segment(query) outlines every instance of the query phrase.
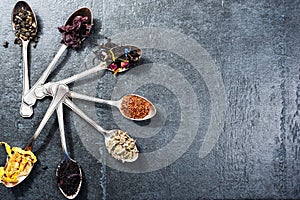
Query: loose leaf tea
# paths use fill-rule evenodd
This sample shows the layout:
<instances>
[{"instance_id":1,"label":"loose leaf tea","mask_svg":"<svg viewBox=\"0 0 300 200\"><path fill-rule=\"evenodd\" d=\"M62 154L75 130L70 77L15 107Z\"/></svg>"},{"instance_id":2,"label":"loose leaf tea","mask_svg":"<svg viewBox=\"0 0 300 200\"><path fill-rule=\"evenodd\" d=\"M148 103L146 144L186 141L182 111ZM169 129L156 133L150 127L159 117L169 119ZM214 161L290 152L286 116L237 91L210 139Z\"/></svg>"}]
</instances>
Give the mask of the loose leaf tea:
<instances>
[{"instance_id":1,"label":"loose leaf tea","mask_svg":"<svg viewBox=\"0 0 300 200\"><path fill-rule=\"evenodd\" d=\"M118 45L113 43L109 41L105 44L101 45L99 48L101 53L100 54L100 58L101 62L105 62L107 66L107 70L108 69L112 71L116 74L130 68L134 66L136 62L140 59L142 53L141 49L138 48L133 46L125 45L127 46Z\"/></svg>"},{"instance_id":2,"label":"loose leaf tea","mask_svg":"<svg viewBox=\"0 0 300 200\"><path fill-rule=\"evenodd\" d=\"M8 48L9 43L6 41L3 42L3 47Z\"/></svg>"},{"instance_id":3,"label":"loose leaf tea","mask_svg":"<svg viewBox=\"0 0 300 200\"><path fill-rule=\"evenodd\" d=\"M116 74L121 71L125 69L127 69L133 66L136 61L138 61L141 55L141 51L140 51L137 49L131 49L124 47L120 46L120 47L112 49L109 51L112 62L107 68L115 72L113 73ZM119 54L121 54L121 55L117 56L115 56ZM123 54L122 54L121 53L123 49Z\"/></svg>"},{"instance_id":4,"label":"loose leaf tea","mask_svg":"<svg viewBox=\"0 0 300 200\"><path fill-rule=\"evenodd\" d=\"M92 26L93 25L89 24L89 20L88 17L78 16L76 16L73 20L71 25L62 26L58 28L59 30L62 34L63 38L61 42L68 46L70 46L75 49L77 49L81 47L82 41L90 35L90 31Z\"/></svg>"},{"instance_id":5,"label":"loose leaf tea","mask_svg":"<svg viewBox=\"0 0 300 200\"><path fill-rule=\"evenodd\" d=\"M19 182L19 178L23 176L27 176L30 172L32 168L34 163L37 161L36 157L31 151L23 150L19 147L15 147L11 148L8 144L4 142L0 142L0 145L5 145L6 151L8 155L7 162L5 166L6 167L0 167L0 178L1 182L5 185L17 183Z\"/></svg>"},{"instance_id":6,"label":"loose leaf tea","mask_svg":"<svg viewBox=\"0 0 300 200\"><path fill-rule=\"evenodd\" d=\"M15 32L15 44L20 44L18 45L22 46L22 42L21 39L24 41L30 40L34 40L34 42L38 43L38 38L36 34L37 28L37 26L34 15L29 9L25 7L22 7L18 9L17 10L13 15L13 19Z\"/></svg>"},{"instance_id":7,"label":"loose leaf tea","mask_svg":"<svg viewBox=\"0 0 300 200\"><path fill-rule=\"evenodd\" d=\"M137 119L142 119L148 115L150 111L151 107L151 103L145 99L141 97L134 95L128 95L123 98L121 105L121 110L124 115L130 118Z\"/></svg>"},{"instance_id":8,"label":"loose leaf tea","mask_svg":"<svg viewBox=\"0 0 300 200\"><path fill-rule=\"evenodd\" d=\"M138 150L136 145L135 140L130 137L124 132L120 130L116 130L110 138L106 144L108 151L115 159L124 161L125 160L130 160L134 158L138 154Z\"/></svg>"},{"instance_id":9,"label":"loose leaf tea","mask_svg":"<svg viewBox=\"0 0 300 200\"><path fill-rule=\"evenodd\" d=\"M79 190L81 186L81 180L82 178L81 169L77 162L73 161L74 160L67 159L62 162L58 168L56 173L58 186L65 195L70 196L75 195Z\"/></svg>"}]
</instances>

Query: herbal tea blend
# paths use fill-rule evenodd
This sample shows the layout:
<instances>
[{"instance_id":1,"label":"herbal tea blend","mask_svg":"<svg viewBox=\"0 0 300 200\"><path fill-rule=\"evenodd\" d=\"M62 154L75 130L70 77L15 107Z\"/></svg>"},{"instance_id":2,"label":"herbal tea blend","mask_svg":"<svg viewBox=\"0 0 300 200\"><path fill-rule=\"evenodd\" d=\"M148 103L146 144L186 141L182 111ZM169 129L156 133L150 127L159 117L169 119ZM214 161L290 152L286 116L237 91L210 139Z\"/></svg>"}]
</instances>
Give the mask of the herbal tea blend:
<instances>
[{"instance_id":1,"label":"herbal tea blend","mask_svg":"<svg viewBox=\"0 0 300 200\"><path fill-rule=\"evenodd\" d=\"M142 119L148 115L150 111L151 107L151 103L144 99L144 98L134 95L129 95L124 97L122 102L121 105L121 110L123 113L125 115L130 118L137 119Z\"/></svg>"},{"instance_id":2,"label":"herbal tea blend","mask_svg":"<svg viewBox=\"0 0 300 200\"><path fill-rule=\"evenodd\" d=\"M80 188L82 176L80 167L76 162L69 159L67 159L62 162L57 170L56 174L57 178L57 182L59 186L59 187L63 192L65 194L71 196L77 193L79 188Z\"/></svg>"},{"instance_id":3,"label":"herbal tea blend","mask_svg":"<svg viewBox=\"0 0 300 200\"><path fill-rule=\"evenodd\" d=\"M21 8L17 10L17 12L13 14L13 20L15 32L15 44L20 44L18 45L22 46L22 42L21 40L25 41L30 40L34 40L35 44L36 43L38 42L38 38L36 34L37 30L37 26L34 15L32 12L25 7L21 7Z\"/></svg>"},{"instance_id":4,"label":"herbal tea blend","mask_svg":"<svg viewBox=\"0 0 300 200\"><path fill-rule=\"evenodd\" d=\"M5 145L6 150L8 155L7 163L6 163L5 167L0 167L0 177L1 183L5 184L6 185L17 183L19 182L19 178L23 176L27 176L30 172L34 163L37 161L36 156L29 150L30 151L23 150L19 147L15 147L11 148L8 144L4 142L0 142L0 145Z\"/></svg>"},{"instance_id":5,"label":"herbal tea blend","mask_svg":"<svg viewBox=\"0 0 300 200\"><path fill-rule=\"evenodd\" d=\"M90 30L92 26L91 24L88 24L89 19L87 18L89 17L77 16L73 19L72 24L73 25L70 25L62 26L58 28L60 32L61 32L63 37L62 42L68 46L70 46L75 49L79 48L81 46L82 40L88 37L90 33Z\"/></svg>"},{"instance_id":6,"label":"herbal tea blend","mask_svg":"<svg viewBox=\"0 0 300 200\"><path fill-rule=\"evenodd\" d=\"M110 52L111 53L107 56L112 60L112 63L107 66L108 69L112 71L116 74L116 73L125 69L127 69L133 66L134 62L136 62L139 58L141 54L142 53L137 50L131 50L127 48L122 49L122 45L120 48L111 49ZM119 54L121 55L117 57L115 56ZM123 49L123 52L117 52L121 50L122 51Z\"/></svg>"},{"instance_id":7,"label":"herbal tea blend","mask_svg":"<svg viewBox=\"0 0 300 200\"><path fill-rule=\"evenodd\" d=\"M109 140L106 144L108 151L115 159L122 160L128 159L129 160L133 158L138 152L135 141L131 138L124 132L120 130L116 130Z\"/></svg>"}]
</instances>

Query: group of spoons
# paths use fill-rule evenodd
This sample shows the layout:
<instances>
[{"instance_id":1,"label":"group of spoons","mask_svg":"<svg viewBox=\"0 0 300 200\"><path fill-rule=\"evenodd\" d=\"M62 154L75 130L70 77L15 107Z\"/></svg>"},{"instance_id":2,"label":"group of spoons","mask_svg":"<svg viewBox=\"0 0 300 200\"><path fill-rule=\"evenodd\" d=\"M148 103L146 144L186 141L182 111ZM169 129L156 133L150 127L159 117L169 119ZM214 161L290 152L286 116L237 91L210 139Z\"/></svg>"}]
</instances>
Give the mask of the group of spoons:
<instances>
[{"instance_id":1,"label":"group of spoons","mask_svg":"<svg viewBox=\"0 0 300 200\"><path fill-rule=\"evenodd\" d=\"M58 167L56 173L59 189L66 198L71 199L75 198L80 190L82 179L82 171L78 163L69 156L66 143L64 126L63 105L67 106L104 136L106 148L111 156L123 162L134 162L138 157L138 150L134 141L128 134L121 130L106 130L100 126L73 103L71 99L78 99L100 103L104 103L118 108L123 116L128 119L138 121L150 119L156 114L156 110L154 106L150 101L143 97L135 94L129 94L116 101L102 99L70 91L68 84L86 76L90 75L102 70L109 70L115 72L123 72L129 69L131 65L138 61L141 55L141 50L133 46L124 46L114 45L108 48L104 46L101 61L97 66L60 81L45 83L52 70L63 53L70 45L64 37L61 47L52 61L32 88L30 88L28 72L27 49L28 44L31 37L20 37L22 44L23 68L23 86L22 101L20 111L21 117L30 117L33 113L33 107L36 101L47 96L53 97L49 107L38 127L25 149L27 151L31 151L34 142L55 110L57 115L64 158ZM69 16L64 26L67 30L72 29L72 24L76 23L79 16L86 20L87 36L93 24L93 15L91 9L84 7L77 10ZM33 11L26 1L18 1L14 7L12 17L12 24L15 30L17 28L14 19L21 8L27 11L31 14L31 25L34 24L35 32L37 28L37 21ZM33 166L32 163L27 174L18 176L18 181L13 183L1 181L7 187L14 187L24 180L29 174ZM79 38L80 42L84 41L85 37ZM71 183L73 184L70 190L70 185L65 185ZM69 183L65 178L70 178ZM70 174L65 170L70 170ZM7 162L11 159L8 157Z\"/></svg>"}]
</instances>

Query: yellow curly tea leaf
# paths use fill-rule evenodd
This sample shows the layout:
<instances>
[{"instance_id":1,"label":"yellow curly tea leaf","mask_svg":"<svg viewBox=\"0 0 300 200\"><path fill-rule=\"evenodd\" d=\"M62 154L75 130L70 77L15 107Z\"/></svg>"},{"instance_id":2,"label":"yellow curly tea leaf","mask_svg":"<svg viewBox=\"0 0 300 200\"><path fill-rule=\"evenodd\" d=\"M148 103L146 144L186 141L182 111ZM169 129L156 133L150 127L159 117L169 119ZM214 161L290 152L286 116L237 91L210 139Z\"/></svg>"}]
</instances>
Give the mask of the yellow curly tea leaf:
<instances>
[{"instance_id":1,"label":"yellow curly tea leaf","mask_svg":"<svg viewBox=\"0 0 300 200\"><path fill-rule=\"evenodd\" d=\"M5 145L5 148L8 155L7 162L5 166L6 167L0 167L0 179L1 183L5 184L11 184L18 183L21 176L25 176L29 174L33 165L37 160L36 156L30 151L24 150L18 147L15 147L11 148L8 144L4 142L0 142L0 145Z\"/></svg>"}]
</instances>

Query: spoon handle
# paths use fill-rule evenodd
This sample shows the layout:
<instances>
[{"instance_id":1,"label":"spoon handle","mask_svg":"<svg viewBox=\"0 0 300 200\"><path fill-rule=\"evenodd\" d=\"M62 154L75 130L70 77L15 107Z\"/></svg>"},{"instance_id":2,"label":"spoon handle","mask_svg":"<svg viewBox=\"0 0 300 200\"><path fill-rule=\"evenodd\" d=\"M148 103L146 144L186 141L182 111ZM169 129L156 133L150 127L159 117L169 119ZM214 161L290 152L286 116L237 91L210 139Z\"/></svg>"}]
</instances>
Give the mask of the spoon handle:
<instances>
[{"instance_id":1,"label":"spoon handle","mask_svg":"<svg viewBox=\"0 0 300 200\"><path fill-rule=\"evenodd\" d=\"M62 101L68 92L68 88L67 87L63 85L59 85L56 93L50 105L41 122L33 136L31 138L29 143L26 148L27 150L31 150L33 143L37 137L38 137L40 133L51 116L55 110Z\"/></svg>"},{"instance_id":2,"label":"spoon handle","mask_svg":"<svg viewBox=\"0 0 300 200\"><path fill-rule=\"evenodd\" d=\"M28 106L28 105L23 103L23 100L25 93L26 95L29 90L30 86L29 76L28 61L28 48L29 40L24 41L23 39L22 42L22 51L23 69L23 85L22 100L20 109L20 113L22 117L29 117L32 115L33 111L32 107Z\"/></svg>"},{"instance_id":3,"label":"spoon handle","mask_svg":"<svg viewBox=\"0 0 300 200\"><path fill-rule=\"evenodd\" d=\"M120 105L120 101L105 100L103 99L93 97L82 94L77 93L72 91L69 92L69 97L76 99L78 99L94 102L107 104L109 105L118 107Z\"/></svg>"},{"instance_id":4,"label":"spoon handle","mask_svg":"<svg viewBox=\"0 0 300 200\"><path fill-rule=\"evenodd\" d=\"M59 50L49 65L43 73L41 77L39 79L35 84L24 97L23 99L23 103L25 103L30 106L34 105L36 101L36 98L34 94L36 88L41 85L44 84L50 73L57 62L63 53L67 48L68 46L64 44L60 47L60 49Z\"/></svg>"},{"instance_id":5,"label":"spoon handle","mask_svg":"<svg viewBox=\"0 0 300 200\"><path fill-rule=\"evenodd\" d=\"M62 149L64 154L65 158L69 158L69 155L67 150L65 134L64 126L63 111L63 104L61 103L60 102L56 110L57 114L59 127L61 140Z\"/></svg>"},{"instance_id":6,"label":"spoon handle","mask_svg":"<svg viewBox=\"0 0 300 200\"><path fill-rule=\"evenodd\" d=\"M26 94L29 90L30 86L29 85L29 78L28 61L28 57L27 50L29 42L29 40L24 41L23 39L22 42L22 51L23 67L23 93L22 95Z\"/></svg>"},{"instance_id":7,"label":"spoon handle","mask_svg":"<svg viewBox=\"0 0 300 200\"><path fill-rule=\"evenodd\" d=\"M68 84L78 80L84 77L97 72L103 70L107 69L106 68L106 64L105 63L107 62L101 62L100 64L92 68L75 75L70 77L57 82L55 83L62 84Z\"/></svg>"},{"instance_id":8,"label":"spoon handle","mask_svg":"<svg viewBox=\"0 0 300 200\"><path fill-rule=\"evenodd\" d=\"M103 134L104 134L105 137L107 137L108 130L103 129L101 126L100 126L93 120L89 117L80 109L68 98L67 97L65 98L63 103L66 105L73 111L87 122L99 132Z\"/></svg>"}]
</instances>

